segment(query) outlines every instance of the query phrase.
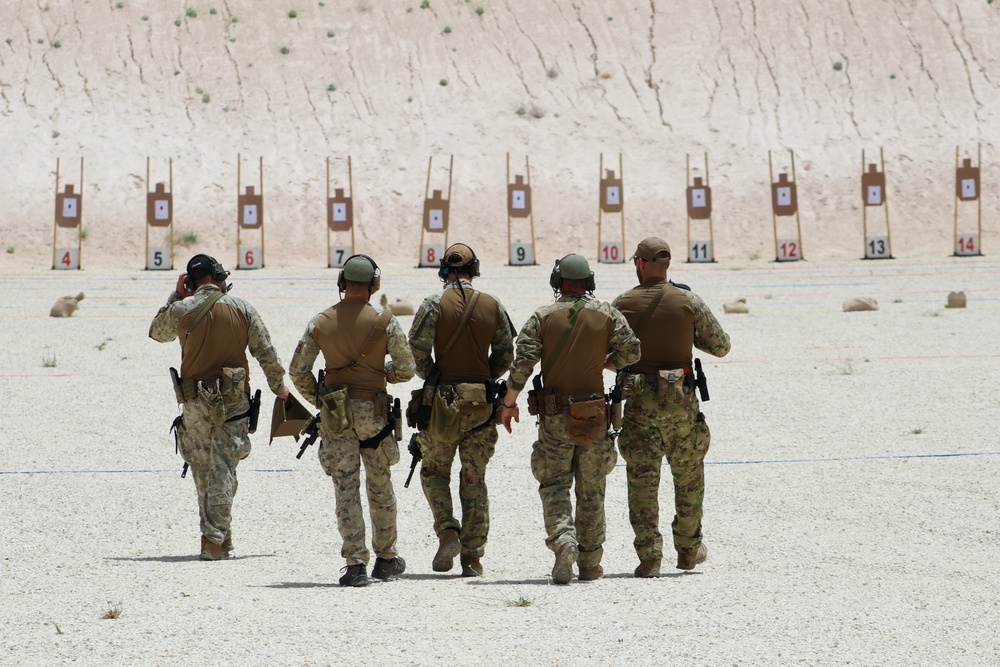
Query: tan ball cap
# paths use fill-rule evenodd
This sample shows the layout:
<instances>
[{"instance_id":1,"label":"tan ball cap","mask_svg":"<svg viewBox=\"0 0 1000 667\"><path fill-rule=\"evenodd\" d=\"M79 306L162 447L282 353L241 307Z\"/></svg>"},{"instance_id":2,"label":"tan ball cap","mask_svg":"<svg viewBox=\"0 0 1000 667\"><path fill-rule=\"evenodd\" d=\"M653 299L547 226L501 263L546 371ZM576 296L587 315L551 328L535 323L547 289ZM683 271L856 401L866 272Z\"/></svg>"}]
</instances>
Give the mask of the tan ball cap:
<instances>
[{"instance_id":1,"label":"tan ball cap","mask_svg":"<svg viewBox=\"0 0 1000 667\"><path fill-rule=\"evenodd\" d=\"M444 255L446 265L450 267L462 267L468 265L476 258L475 254L470 247L462 243L455 243L448 247Z\"/></svg>"},{"instance_id":2,"label":"tan ball cap","mask_svg":"<svg viewBox=\"0 0 1000 667\"><path fill-rule=\"evenodd\" d=\"M670 247L666 241L657 237L648 237L639 243L635 252L630 259L633 260L639 258L649 262L658 263L669 263L671 256Z\"/></svg>"}]
</instances>

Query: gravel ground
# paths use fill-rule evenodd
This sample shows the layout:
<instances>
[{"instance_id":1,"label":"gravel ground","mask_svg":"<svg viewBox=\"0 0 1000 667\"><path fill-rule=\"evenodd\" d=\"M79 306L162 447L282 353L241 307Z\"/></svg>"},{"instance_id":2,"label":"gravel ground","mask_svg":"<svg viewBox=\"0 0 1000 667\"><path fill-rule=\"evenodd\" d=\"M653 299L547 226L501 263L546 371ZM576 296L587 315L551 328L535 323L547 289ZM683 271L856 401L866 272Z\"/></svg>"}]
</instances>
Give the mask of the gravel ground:
<instances>
[{"instance_id":1,"label":"gravel ground","mask_svg":"<svg viewBox=\"0 0 1000 667\"><path fill-rule=\"evenodd\" d=\"M234 520L237 559L219 563L198 562L197 507L190 478L182 481L168 428L176 410L166 369L180 360L177 345L157 345L146 336L150 320L173 286L175 275L126 271L0 272L3 394L0 404L0 523L7 537L0 546L0 648L3 664L433 664L585 664L995 664L1000 663L997 498L999 397L994 391L1000 351L1000 263L990 258L932 258L878 262L824 260L780 265L759 261L733 266L677 264L670 277L690 284L710 304L733 338L733 351L722 361L703 356L713 398L704 408L714 435L706 472L705 536L712 558L691 574L668 569L660 580L636 580L622 464L609 476L604 580L552 587L539 501L528 463L535 428L528 422L501 438L489 472L493 521L484 578L471 580L429 571L436 542L418 482L404 491L407 455L393 473L399 499L399 546L409 570L400 580L356 590L338 588L339 548L332 487L311 452L298 461L290 438L267 445L269 397L251 457L241 466ZM235 293L250 300L262 314L286 364L310 316L336 300L334 271L300 268L234 273ZM503 299L517 327L548 298L547 267L485 267L477 286ZM433 273L402 266L385 268L384 291L413 302L438 287ZM609 300L633 283L631 267L599 266L598 297ZM56 297L85 291L79 313L65 321L46 317ZM874 296L882 307L878 312L843 313L840 302L851 296ZM720 304L736 296L748 297L750 315L724 315ZM957 288L968 291L968 309L945 310L946 295ZM665 488L662 527L669 530L670 487ZM252 367L254 385L265 386L259 368Z\"/></svg>"}]
</instances>

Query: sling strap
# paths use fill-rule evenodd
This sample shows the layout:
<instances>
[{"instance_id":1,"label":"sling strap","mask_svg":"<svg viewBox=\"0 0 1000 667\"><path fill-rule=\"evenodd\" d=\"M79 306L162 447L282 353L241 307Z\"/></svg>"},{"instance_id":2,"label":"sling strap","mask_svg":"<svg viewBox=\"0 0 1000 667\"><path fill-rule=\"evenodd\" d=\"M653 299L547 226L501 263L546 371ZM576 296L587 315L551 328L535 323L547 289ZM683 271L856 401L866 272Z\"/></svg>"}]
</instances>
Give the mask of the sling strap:
<instances>
[{"instance_id":1,"label":"sling strap","mask_svg":"<svg viewBox=\"0 0 1000 667\"><path fill-rule=\"evenodd\" d=\"M191 315L185 331L185 340L208 313L211 309L225 294L220 290L209 295L199 307L193 311Z\"/></svg>"},{"instance_id":2,"label":"sling strap","mask_svg":"<svg viewBox=\"0 0 1000 667\"><path fill-rule=\"evenodd\" d=\"M378 447L381 443L394 429L394 424L390 421L373 437L359 441L359 449L373 449Z\"/></svg>"},{"instance_id":3,"label":"sling strap","mask_svg":"<svg viewBox=\"0 0 1000 667\"><path fill-rule=\"evenodd\" d=\"M459 322L449 339L442 349L441 354L447 354L448 352L456 342L468 323L475 307L479 299L480 294L478 291L474 291L468 302Z\"/></svg>"},{"instance_id":4,"label":"sling strap","mask_svg":"<svg viewBox=\"0 0 1000 667\"><path fill-rule=\"evenodd\" d=\"M386 330L391 316L391 311L387 308L382 311L377 319L373 328L369 334L363 345L359 356L350 363L334 370L339 371L343 371L356 365L363 360L373 351L373 347L375 343L375 333Z\"/></svg>"},{"instance_id":5,"label":"sling strap","mask_svg":"<svg viewBox=\"0 0 1000 667\"><path fill-rule=\"evenodd\" d=\"M668 282L663 287L656 295L651 303L634 329L634 333L638 337L640 332L649 321L653 313L665 294L665 293L672 284Z\"/></svg>"},{"instance_id":6,"label":"sling strap","mask_svg":"<svg viewBox=\"0 0 1000 667\"><path fill-rule=\"evenodd\" d=\"M547 377L549 372L564 348L577 321L579 313L584 307L586 303L585 299L579 299L569 310L570 312L566 327L564 331L544 366L542 373L543 378Z\"/></svg>"}]
</instances>

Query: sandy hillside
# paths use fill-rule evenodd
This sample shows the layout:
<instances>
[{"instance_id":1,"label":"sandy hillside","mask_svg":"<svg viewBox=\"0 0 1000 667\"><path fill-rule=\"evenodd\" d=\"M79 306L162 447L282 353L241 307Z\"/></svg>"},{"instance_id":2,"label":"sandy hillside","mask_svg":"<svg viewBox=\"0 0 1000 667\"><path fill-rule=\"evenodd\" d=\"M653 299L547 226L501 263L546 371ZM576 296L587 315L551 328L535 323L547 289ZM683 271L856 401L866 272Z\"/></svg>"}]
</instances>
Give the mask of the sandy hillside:
<instances>
[{"instance_id":1,"label":"sandy hillside","mask_svg":"<svg viewBox=\"0 0 1000 667\"><path fill-rule=\"evenodd\" d=\"M235 260L236 155L243 152L245 182L255 182L257 157L264 157L269 266L324 264L323 213L325 158L334 157L334 179L345 180L344 157L353 156L360 249L406 263L416 259L427 158L455 155L452 238L470 239L488 259L505 260L504 154L532 158L539 259L545 261L575 248L595 256L598 155L624 153L628 240L656 231L684 244L684 154L710 152L716 207L716 255L723 260L772 253L766 151L796 150L806 256L854 257L861 253L860 153L885 147L894 249L896 256L951 253L954 150L983 144L987 252L1000 241L995 218L1000 172L995 128L1000 120L1000 14L988 2L807 0L795 3L639 2L535 2L507 0L376 2L372 0L278 3L249 0L170 2L55 0L11 0L0 5L0 146L0 246L0 265L44 269L50 265L55 162L62 157L63 177L76 184L79 156L86 157L84 267L142 266L145 159L153 156L153 181L166 180L167 158L174 158L177 233L198 236L198 248ZM974 209L966 209L961 224L974 227ZM433 175L437 188L447 185L443 168Z\"/></svg>"}]
</instances>

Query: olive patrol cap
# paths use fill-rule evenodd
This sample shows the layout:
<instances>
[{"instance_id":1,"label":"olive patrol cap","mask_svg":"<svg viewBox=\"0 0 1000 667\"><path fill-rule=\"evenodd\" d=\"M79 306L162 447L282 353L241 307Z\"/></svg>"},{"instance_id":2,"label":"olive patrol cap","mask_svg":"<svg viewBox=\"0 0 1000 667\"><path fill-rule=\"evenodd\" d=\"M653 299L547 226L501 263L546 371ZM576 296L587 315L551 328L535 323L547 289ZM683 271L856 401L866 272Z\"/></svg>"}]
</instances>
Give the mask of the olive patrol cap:
<instances>
[{"instance_id":1,"label":"olive patrol cap","mask_svg":"<svg viewBox=\"0 0 1000 667\"><path fill-rule=\"evenodd\" d=\"M343 268L343 275L346 280L353 282L364 283L368 283L375 277L376 269L374 262L365 256L358 255L348 259Z\"/></svg>"},{"instance_id":2,"label":"olive patrol cap","mask_svg":"<svg viewBox=\"0 0 1000 667\"><path fill-rule=\"evenodd\" d=\"M670 248L666 241L657 237L648 237L639 243L634 254L630 259L634 260L637 258L650 262L661 263L669 262L671 255Z\"/></svg>"},{"instance_id":3,"label":"olive patrol cap","mask_svg":"<svg viewBox=\"0 0 1000 667\"><path fill-rule=\"evenodd\" d=\"M586 258L578 254L572 253L561 259L559 263L559 277L562 279L587 279L592 275Z\"/></svg>"}]
</instances>

